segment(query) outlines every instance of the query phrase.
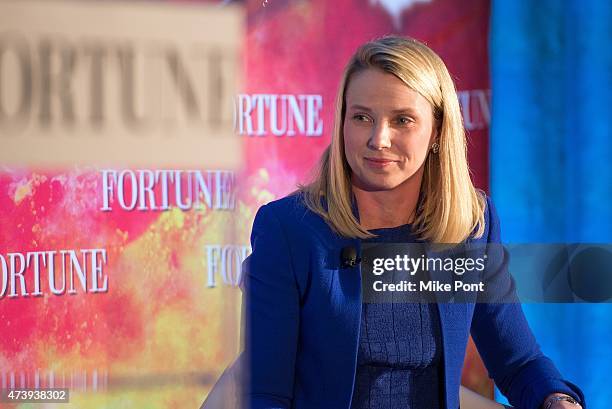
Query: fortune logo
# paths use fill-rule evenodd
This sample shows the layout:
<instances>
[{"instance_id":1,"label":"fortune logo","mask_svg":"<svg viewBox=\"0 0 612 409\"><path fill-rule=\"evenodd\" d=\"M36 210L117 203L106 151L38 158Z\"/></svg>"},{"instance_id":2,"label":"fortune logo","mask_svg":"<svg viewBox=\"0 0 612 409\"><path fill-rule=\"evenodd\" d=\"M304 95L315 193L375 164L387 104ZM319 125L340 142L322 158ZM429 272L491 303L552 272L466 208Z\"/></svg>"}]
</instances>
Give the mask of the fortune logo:
<instances>
[{"instance_id":1,"label":"fortune logo","mask_svg":"<svg viewBox=\"0 0 612 409\"><path fill-rule=\"evenodd\" d=\"M234 117L235 121L234 128L240 135L259 136L273 135L278 136L290 136L301 135L319 137L323 132L323 121L321 117L321 113L323 106L323 100L322 95L314 94L239 94L236 100Z\"/></svg>"}]
</instances>

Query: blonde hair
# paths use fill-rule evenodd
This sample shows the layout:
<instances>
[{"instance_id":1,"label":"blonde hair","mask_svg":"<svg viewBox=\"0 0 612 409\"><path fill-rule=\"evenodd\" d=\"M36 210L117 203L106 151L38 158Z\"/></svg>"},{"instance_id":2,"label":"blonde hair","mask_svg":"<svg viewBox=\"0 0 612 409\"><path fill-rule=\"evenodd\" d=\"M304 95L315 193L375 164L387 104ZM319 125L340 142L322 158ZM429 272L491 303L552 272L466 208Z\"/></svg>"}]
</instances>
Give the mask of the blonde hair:
<instances>
[{"instance_id":1,"label":"blonde hair","mask_svg":"<svg viewBox=\"0 0 612 409\"><path fill-rule=\"evenodd\" d=\"M394 75L429 101L433 109L434 120L437 125L439 150L437 154L428 153L425 161L423 177L412 230L422 239L437 243L460 243L473 233L474 237L481 237L484 231L484 210L486 201L483 193L475 189L471 180L467 160L466 138L456 91L448 70L439 56L424 44L411 38L388 36L364 44L354 54L345 69L340 84L336 102L334 127L331 142L322 155L315 178L310 184L298 186L307 207L322 217L339 234L346 237L367 238L374 236L360 225L352 211L351 170L345 156L343 128L346 109L345 95L348 83L354 74L363 70L374 68Z\"/></svg>"}]
</instances>

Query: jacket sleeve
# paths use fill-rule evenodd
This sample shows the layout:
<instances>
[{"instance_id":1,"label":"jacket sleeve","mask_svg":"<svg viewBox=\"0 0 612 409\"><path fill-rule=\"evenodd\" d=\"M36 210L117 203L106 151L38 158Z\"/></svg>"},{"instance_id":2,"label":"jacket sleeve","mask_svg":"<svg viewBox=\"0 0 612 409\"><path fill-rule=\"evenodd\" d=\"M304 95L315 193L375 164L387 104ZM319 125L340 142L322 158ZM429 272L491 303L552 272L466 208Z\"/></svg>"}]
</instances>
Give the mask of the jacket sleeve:
<instances>
[{"instance_id":1,"label":"jacket sleeve","mask_svg":"<svg viewBox=\"0 0 612 409\"><path fill-rule=\"evenodd\" d=\"M489 294L486 302L476 303L471 328L471 334L488 371L498 387L513 406L522 409L539 409L545 398L550 394L556 392L565 393L576 398L586 408L584 396L581 390L573 384L563 379L553 362L542 353L527 322L516 293L513 279L508 271L508 255L501 245L499 220L490 198L487 198L487 206L485 218L488 233L486 286L494 289L496 296L504 302L489 302L493 297Z\"/></svg>"},{"instance_id":2,"label":"jacket sleeve","mask_svg":"<svg viewBox=\"0 0 612 409\"><path fill-rule=\"evenodd\" d=\"M270 206L266 205L260 208L256 215L251 236L252 253L245 262L243 275L244 331L245 387L242 398L246 409L271 409L290 408L293 395L294 377L300 313L299 294L294 269L292 264L291 249L280 221L274 214Z\"/></svg>"}]
</instances>

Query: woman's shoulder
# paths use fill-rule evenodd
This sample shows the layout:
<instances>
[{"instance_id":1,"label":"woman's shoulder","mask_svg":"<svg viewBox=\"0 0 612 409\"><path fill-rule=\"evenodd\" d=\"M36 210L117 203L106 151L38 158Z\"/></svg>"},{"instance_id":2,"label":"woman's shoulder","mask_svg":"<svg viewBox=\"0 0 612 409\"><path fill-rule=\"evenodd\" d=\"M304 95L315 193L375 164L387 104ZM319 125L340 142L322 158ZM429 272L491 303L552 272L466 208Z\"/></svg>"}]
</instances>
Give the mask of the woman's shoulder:
<instances>
[{"instance_id":1,"label":"woman's shoulder","mask_svg":"<svg viewBox=\"0 0 612 409\"><path fill-rule=\"evenodd\" d=\"M284 215L291 215L296 212L301 212L307 209L304 202L303 196L304 194L300 191L295 191L285 196L271 201L261 206L261 208L266 208L270 211L276 212L279 216Z\"/></svg>"},{"instance_id":2,"label":"woman's shoulder","mask_svg":"<svg viewBox=\"0 0 612 409\"><path fill-rule=\"evenodd\" d=\"M285 243L291 251L292 256L300 259L311 254L325 254L330 249L341 247L345 244L346 239L338 235L324 220L321 216L309 209L300 193L295 193L270 202L260 207L255 218L251 235L251 242L254 243L258 237L273 237L277 244L281 241ZM305 261L303 265L309 265Z\"/></svg>"},{"instance_id":3,"label":"woman's shoulder","mask_svg":"<svg viewBox=\"0 0 612 409\"><path fill-rule=\"evenodd\" d=\"M278 199L273 200L263 205L258 209L257 213L268 213L272 215L282 223L295 223L307 216L310 211L305 205L302 192L297 191Z\"/></svg>"},{"instance_id":4,"label":"woman's shoulder","mask_svg":"<svg viewBox=\"0 0 612 409\"><path fill-rule=\"evenodd\" d=\"M257 212L256 219L256 223L258 217L265 218L273 217L285 230L300 231L305 232L305 228L311 229L314 227L318 229L328 226L320 216L307 207L304 196L306 194L300 191L296 191L288 195L270 202L260 207Z\"/></svg>"}]
</instances>

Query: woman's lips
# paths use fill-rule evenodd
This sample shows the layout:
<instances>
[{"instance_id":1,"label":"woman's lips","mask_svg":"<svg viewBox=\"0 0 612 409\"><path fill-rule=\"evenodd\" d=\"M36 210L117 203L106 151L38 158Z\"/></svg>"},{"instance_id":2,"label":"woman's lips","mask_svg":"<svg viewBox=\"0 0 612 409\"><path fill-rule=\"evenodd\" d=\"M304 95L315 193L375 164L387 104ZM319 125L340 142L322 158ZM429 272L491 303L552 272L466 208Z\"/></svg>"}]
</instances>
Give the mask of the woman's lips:
<instances>
[{"instance_id":1,"label":"woman's lips","mask_svg":"<svg viewBox=\"0 0 612 409\"><path fill-rule=\"evenodd\" d=\"M379 168L384 168L396 162L395 160L383 158L371 158L365 157L364 159L367 165L371 167L381 169Z\"/></svg>"}]
</instances>

